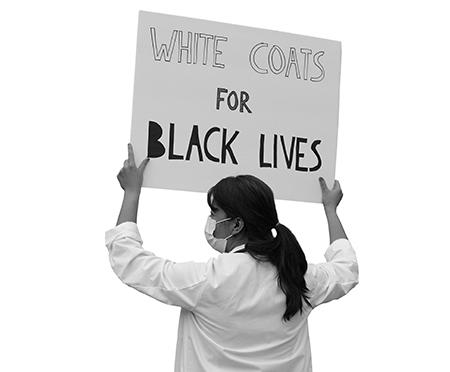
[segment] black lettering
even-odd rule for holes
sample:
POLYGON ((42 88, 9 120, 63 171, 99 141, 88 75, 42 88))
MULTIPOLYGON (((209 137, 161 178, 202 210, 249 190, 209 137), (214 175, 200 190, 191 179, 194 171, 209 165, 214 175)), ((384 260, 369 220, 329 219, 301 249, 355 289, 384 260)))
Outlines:
POLYGON ((234 111, 238 107, 239 103, 237 94, 235 91, 231 91, 227 98, 227 103, 229 108, 234 111), (234 97, 234 103, 232 106, 231 101, 231 97, 234 97))
POLYGON ((212 127, 206 132, 204 140, 204 148, 205 156, 210 160, 214 162, 220 162, 219 158, 213 156, 209 151, 207 145, 207 143, 211 134, 215 132, 220 132, 220 129, 217 127, 212 127))
POLYGON ((301 153, 300 150, 300 143, 306 143, 308 139, 304 138, 298 137, 296 139, 296 165, 295 169, 298 171, 308 171, 308 168, 299 166, 299 160, 304 157, 304 153, 301 153))
POLYGON ((227 131, 225 127, 223 130, 222 150, 222 163, 226 163, 226 152, 228 151, 229 154, 232 160, 233 164, 238 164, 238 163, 231 148, 231 144, 239 133, 239 131, 236 131, 228 142, 226 142, 226 135, 227 131))
POLYGON ((188 146, 188 150, 186 156, 186 160, 190 160, 191 153, 192 151, 192 147, 195 146, 197 147, 199 157, 199 161, 203 162, 203 158, 198 132, 198 126, 194 124, 192 131, 190 139, 188 146))
POLYGON ((264 134, 260 134, 260 142, 259 155, 259 159, 260 167, 263 168, 271 168, 271 164, 269 163, 264 162, 264 144, 265 136, 264 134))
POLYGON ((283 150, 284 155, 288 169, 290 169, 293 161, 293 157, 294 145, 295 137, 292 137, 289 154, 288 156, 284 140, 284 136, 280 134, 280 138, 283 150))
POLYGON ((245 91, 241 91, 240 94, 240 112, 243 112, 244 107, 248 112, 248 113, 252 113, 252 112, 249 108, 246 103, 249 99, 249 94, 245 91))
POLYGON ((219 110, 221 100, 222 101, 224 101, 224 98, 221 97, 221 93, 226 93, 229 91, 225 88, 217 88, 216 106, 216 109, 219 110))
POLYGON ((312 143, 311 148, 312 150, 316 156, 318 161, 317 165, 309 169, 311 171, 316 171, 321 168, 322 163, 320 155, 316 149, 316 148, 321 142, 321 140, 316 140, 312 143))
POLYGON ((165 148, 159 140, 162 135, 162 128, 158 123, 153 121, 148 121, 147 148, 147 157, 153 158, 157 158, 162 156, 165 152, 165 148))
POLYGON ((277 168, 277 136, 278 138, 277 134, 274 134, 273 151, 273 168, 277 168))
POLYGON ((169 138, 169 155, 168 159, 171 160, 183 160, 183 156, 181 155, 174 154, 174 133, 175 127, 174 123, 170 123, 169 138))

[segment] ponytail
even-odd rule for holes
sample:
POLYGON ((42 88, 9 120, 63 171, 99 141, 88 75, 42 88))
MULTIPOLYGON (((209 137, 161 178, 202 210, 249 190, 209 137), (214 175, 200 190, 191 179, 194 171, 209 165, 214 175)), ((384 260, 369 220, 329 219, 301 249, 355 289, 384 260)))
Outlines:
POLYGON ((280 288, 286 296, 286 310, 283 316, 283 321, 289 321, 298 311, 303 312, 305 303, 311 306, 308 295, 308 290, 304 276, 307 270, 307 263, 305 255, 293 233, 285 225, 278 223, 275 227, 277 237, 263 241, 248 242, 245 247, 244 251, 247 251, 254 259, 264 262, 270 261, 277 269, 277 276, 278 284, 280 288))

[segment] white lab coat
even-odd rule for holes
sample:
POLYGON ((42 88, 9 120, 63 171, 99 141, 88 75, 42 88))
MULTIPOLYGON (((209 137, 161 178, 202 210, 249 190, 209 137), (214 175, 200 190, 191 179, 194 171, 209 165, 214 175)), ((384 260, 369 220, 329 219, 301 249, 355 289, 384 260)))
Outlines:
POLYGON ((125 222, 105 232, 105 238, 112 268, 123 283, 164 303, 181 307, 175 362, 175 372, 244 372, 306 372, 312 370, 307 317, 313 308, 320 304, 342 297, 358 283, 358 266, 355 253, 348 239, 338 239, 329 246, 325 253, 326 262, 318 264, 309 264, 305 277, 312 307, 304 305, 303 314, 297 313, 288 323, 281 321, 286 308, 286 297, 279 287, 276 278, 277 270, 270 262, 260 263, 246 253, 234 253, 245 246, 235 247, 231 252, 222 254, 205 262, 174 262, 158 256, 142 247, 143 243, 137 225, 132 222, 125 222))

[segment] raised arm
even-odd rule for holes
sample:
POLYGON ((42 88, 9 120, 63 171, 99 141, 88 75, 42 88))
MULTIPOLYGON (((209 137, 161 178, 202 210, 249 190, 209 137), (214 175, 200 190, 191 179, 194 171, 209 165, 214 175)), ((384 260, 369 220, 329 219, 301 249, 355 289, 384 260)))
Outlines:
POLYGON ((305 276, 310 293, 310 303, 314 307, 326 302, 337 299, 345 295, 358 284, 359 276, 358 264, 355 252, 347 237, 340 221, 337 215, 336 208, 342 198, 343 194, 340 187, 339 181, 336 180, 332 189, 328 189, 323 178, 319 178, 320 185, 322 190, 322 199, 328 223, 330 240, 330 245, 325 253, 326 262, 315 264, 308 264, 308 269, 305 276))
POLYGON ((338 180, 335 180, 334 187, 330 190, 327 186, 325 180, 321 177, 319 177, 319 180, 322 191, 322 201, 327 219, 329 231, 330 244, 336 240, 342 238, 347 239, 347 237, 340 220, 337 214, 337 207, 343 196, 343 192, 342 191, 338 180))
POLYGON ((112 269, 123 283, 141 292, 167 304, 179 306, 191 310, 196 306, 206 283, 206 274, 213 264, 213 259, 205 263, 192 261, 179 263, 157 256, 153 253, 143 249, 143 243, 136 223, 139 199, 145 167, 149 160, 148 158, 144 159, 139 167, 136 167, 132 144, 128 143, 128 158, 117 176, 120 184, 124 191, 124 198, 116 226, 105 233, 105 243, 109 253, 109 257, 112 269))
POLYGON ((121 186, 124 191, 124 196, 121 209, 119 215, 116 225, 119 225, 125 222, 137 222, 137 217, 139 201, 143 178, 143 172, 150 158, 145 158, 141 163, 139 167, 136 167, 133 148, 131 143, 128 143, 128 159, 125 160, 123 167, 118 174, 117 177, 121 186))

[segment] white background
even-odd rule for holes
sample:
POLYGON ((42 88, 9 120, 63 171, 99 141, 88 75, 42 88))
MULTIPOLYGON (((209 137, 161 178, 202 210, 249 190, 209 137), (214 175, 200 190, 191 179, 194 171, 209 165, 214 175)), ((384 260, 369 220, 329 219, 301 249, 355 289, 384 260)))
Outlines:
MULTIPOLYGON (((320 307, 309 317, 314 371, 448 371, 449 295, 448 285, 449 169, 449 27, 445 2, 419 2, 305 1, 249 2, 165 1, 76 1, 3 2, 0 11, 1 56, 0 61, 0 100, 2 174, 1 181, 1 278, 0 371, 173 371, 179 308, 164 305, 123 285, 110 269, 103 233, 115 224, 123 195, 116 178, 125 157, 130 131, 138 9, 284 31, 342 41, 341 101, 336 174, 345 194, 338 211, 360 261, 360 283, 347 297, 320 307)), ((204 194, 147 189, 142 190, 138 223, 146 249, 176 261, 205 260, 216 253, 204 241, 203 230, 208 210, 204 194)), ((293 230, 310 261, 320 261, 329 241, 326 220, 320 204, 281 201, 277 203, 280 221, 293 230)))

